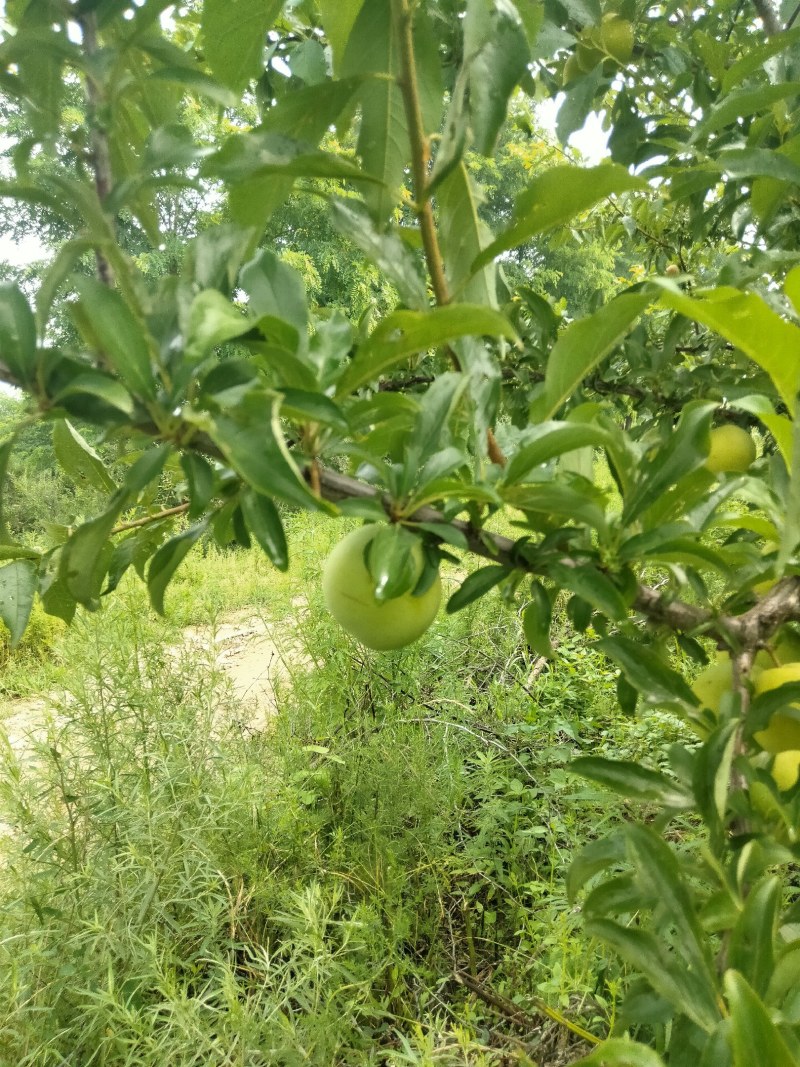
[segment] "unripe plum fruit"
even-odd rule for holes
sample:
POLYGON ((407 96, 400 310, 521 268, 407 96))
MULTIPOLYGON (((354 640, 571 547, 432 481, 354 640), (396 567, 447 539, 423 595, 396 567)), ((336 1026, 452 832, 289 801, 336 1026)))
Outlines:
MULTIPOLYGON (((754 739, 765 751, 776 754, 792 750, 800 750, 800 721, 777 711, 771 717, 765 729, 754 734, 754 739)), ((755 680, 754 691, 757 696, 787 683, 800 681, 800 662, 792 662, 779 667, 772 668, 762 671, 755 680)))
POLYGON ((771 772, 772 776, 780 791, 787 791, 795 786, 800 776, 800 750, 785 750, 777 754, 774 759, 771 772))
MULTIPOLYGON (((441 599, 441 579, 439 573, 425 592, 415 597, 411 591, 384 601, 378 601, 374 594, 374 581, 364 560, 364 551, 381 527, 377 525, 368 525, 351 532, 334 548, 324 565, 322 580, 323 595, 328 609, 339 624, 361 643, 375 650, 397 649, 415 641, 429 628, 437 613, 441 599)), ((424 565, 422 547, 418 544, 412 549, 412 558, 416 571, 416 582, 421 575, 424 565)))
POLYGON ((702 705, 719 714, 721 702, 723 695, 732 689, 732 666, 730 658, 726 653, 720 653, 716 659, 703 669, 693 682, 692 688, 702 705))
POLYGON ((711 430, 709 451, 705 465, 708 470, 716 474, 724 472, 745 472, 756 458, 756 447, 751 435, 741 428, 732 424, 725 424, 711 430))
POLYGON ((621 64, 627 63, 631 58, 634 45, 634 30, 630 21, 614 13, 609 13, 602 18, 601 35, 602 44, 608 54, 621 64))

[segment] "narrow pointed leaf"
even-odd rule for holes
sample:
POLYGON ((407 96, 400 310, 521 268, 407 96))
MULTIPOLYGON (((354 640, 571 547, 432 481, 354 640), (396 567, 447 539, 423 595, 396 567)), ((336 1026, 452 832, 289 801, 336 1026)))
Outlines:
POLYGON ((248 528, 274 566, 282 571, 288 570, 288 550, 285 533, 278 509, 270 498, 252 490, 246 490, 241 497, 241 509, 248 528))
POLYGON ((83 337, 118 373, 122 381, 134 394, 151 399, 155 396, 156 384, 152 369, 149 344, 144 325, 136 319, 118 291, 112 290, 93 278, 80 278, 77 287, 81 298, 73 310, 73 316, 83 337))
POLYGON ((633 176, 619 164, 606 163, 599 166, 587 168, 568 165, 554 167, 537 176, 519 196, 515 206, 515 222, 482 252, 473 263, 472 270, 477 270, 501 253, 528 241, 537 234, 559 225, 564 225, 608 196, 647 188, 645 180, 633 176))
POLYGON ((461 337, 486 335, 517 340, 517 334, 506 317, 490 308, 464 304, 435 308, 428 312, 397 311, 386 317, 361 347, 339 383, 338 394, 348 393, 377 378, 392 366, 413 355, 446 345, 461 337))
POLYGON ((11 648, 16 647, 23 635, 29 619, 37 586, 37 566, 28 560, 17 560, 0 568, 0 618, 9 630, 11 648))
POLYGON ((237 93, 243 89, 249 80, 260 76, 264 68, 263 55, 267 34, 283 5, 283 0, 205 0, 202 9, 202 28, 205 58, 214 76, 237 93))
POLYGON ((561 333, 548 358, 543 394, 531 406, 531 421, 548 420, 570 396, 579 384, 597 365, 627 334, 638 317, 651 301, 649 296, 639 292, 621 294, 594 313, 571 324, 561 333))
POLYGON ((489 565, 474 572, 465 579, 461 586, 450 598, 446 606, 447 614, 453 614, 484 595, 500 582, 507 576, 508 571, 505 567, 498 565, 489 565))
POLYGON ((643 644, 621 636, 616 636, 603 639, 597 642, 596 647, 620 666, 629 682, 646 697, 656 702, 666 704, 685 703, 694 706, 698 703, 697 699, 691 689, 682 677, 665 663, 657 653, 643 644))
POLYGON ((147 574, 148 593, 154 609, 160 614, 164 615, 164 593, 177 568, 205 530, 208 523, 202 522, 172 537, 160 547, 152 558, 147 574))
POLYGON ((656 802, 668 807, 679 808, 692 807, 693 795, 678 783, 659 772, 630 761, 612 760, 601 757, 579 757, 570 763, 570 771, 603 785, 622 796, 645 802, 656 802))
POLYGON ((6 366, 17 381, 22 385, 27 385, 32 381, 35 371, 36 349, 36 326, 33 314, 24 295, 16 284, 1 284, 0 289, 0 365, 6 366))
POLYGON ((747 355, 770 376, 780 397, 792 416, 796 411, 796 400, 800 384, 800 327, 782 318, 758 295, 724 287, 708 291, 696 299, 679 290, 667 281, 659 283, 664 289, 660 302, 721 335, 747 355))
POLYGON ((100 457, 68 420, 62 418, 54 424, 52 437, 54 453, 59 464, 77 486, 91 486, 106 492, 113 492, 117 487, 100 457))
POLYGON ((800 1060, 790 1050, 782 1034, 771 1018, 764 1004, 742 975, 730 969, 724 976, 724 987, 730 1013, 731 1027, 731 1041, 733 1048, 735 1067, 754 1067, 757 1063, 774 1067, 800 1067, 800 1060))

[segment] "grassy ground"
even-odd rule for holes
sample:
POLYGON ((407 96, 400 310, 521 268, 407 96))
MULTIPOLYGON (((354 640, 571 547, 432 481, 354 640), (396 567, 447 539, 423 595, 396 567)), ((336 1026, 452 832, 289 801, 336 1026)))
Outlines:
POLYGON ((398 653, 367 653, 341 633, 321 606, 319 566, 342 526, 303 515, 289 520, 293 561, 290 575, 278 575, 257 552, 196 553, 185 564, 168 595, 169 618, 153 618, 141 587, 127 582, 112 605, 77 622, 55 654, 33 670, 28 657, 5 672, 8 693, 40 688, 60 693, 57 712, 33 759, 4 752, 0 817, 11 825, 0 868, 0 1061, 27 1067, 74 1065, 202 1067, 537 1064, 544 1067, 572 1061, 587 1047, 566 1023, 603 1037, 612 1021, 622 978, 581 932, 579 912, 564 898, 564 873, 574 852, 621 815, 613 801, 568 774, 569 759, 579 751, 652 756, 654 728, 667 737, 675 728, 668 719, 625 720, 615 708, 612 672, 582 641, 561 633, 559 662, 536 674, 517 621, 495 594, 453 617, 442 615, 419 643, 398 653), (268 734, 253 734, 218 670, 195 654, 174 652, 181 626, 211 621, 244 606, 285 622, 286 641, 299 640, 307 662, 280 694, 280 709, 268 734), (524 1027, 509 1020, 506 1000, 529 1013, 524 1027))

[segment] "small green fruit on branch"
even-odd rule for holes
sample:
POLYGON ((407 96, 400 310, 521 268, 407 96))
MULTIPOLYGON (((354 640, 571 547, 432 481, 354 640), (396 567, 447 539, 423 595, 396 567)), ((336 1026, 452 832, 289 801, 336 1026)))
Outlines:
POLYGON ((710 436, 710 447, 708 457, 705 464, 708 470, 715 474, 726 472, 745 472, 756 458, 756 447, 752 437, 746 430, 730 423, 712 429, 710 436))
MULTIPOLYGON (((639 585, 632 609, 643 615, 651 623, 682 633, 702 632, 705 636, 717 639, 721 646, 756 650, 762 648, 785 622, 800 621, 800 578, 790 577, 779 581, 767 595, 748 611, 738 616, 720 615, 661 593, 648 586, 639 585)), ((521 558, 510 538, 481 531, 463 520, 449 520, 449 525, 464 535, 470 552, 512 569, 521 569, 533 574, 541 573, 541 569, 521 558)), ((345 475, 322 468, 320 472, 320 484, 323 497, 332 502, 355 498, 379 500, 388 516, 392 516, 392 503, 388 496, 371 486, 345 475)), ((405 519, 410 522, 447 523, 445 518, 437 509, 425 507, 405 519)), ((573 565, 571 560, 563 559, 563 565, 573 565)))
POLYGON ((322 587, 326 605, 337 622, 349 633, 366 646, 378 650, 389 650, 403 647, 418 639, 429 627, 436 616, 441 600, 441 579, 437 570, 433 580, 424 590, 418 591, 417 584, 423 576, 424 566, 422 547, 418 540, 411 550, 408 562, 413 569, 410 579, 410 588, 399 595, 379 600, 375 594, 375 582, 365 559, 365 554, 383 527, 379 524, 362 527, 351 532, 336 546, 324 565, 322 587))

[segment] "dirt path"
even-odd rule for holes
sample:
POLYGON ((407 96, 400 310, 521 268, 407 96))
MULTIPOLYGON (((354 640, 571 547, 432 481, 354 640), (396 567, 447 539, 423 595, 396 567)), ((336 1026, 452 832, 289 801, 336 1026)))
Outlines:
MULTIPOLYGON (((286 639, 287 625, 280 623, 268 622, 250 609, 226 616, 215 626, 195 626, 184 629, 182 643, 172 649, 178 656, 195 650, 227 676, 238 705, 243 710, 242 721, 250 733, 265 730, 277 710, 276 692, 289 679, 291 668, 305 662, 301 650, 286 639)), ((34 758, 36 744, 47 740, 49 730, 59 723, 59 696, 28 697, 11 702, 8 716, 0 719, 0 745, 7 737, 10 748, 18 759, 34 758)), ((0 835, 5 827, 0 821, 0 835)))
POLYGON ((190 627, 183 631, 183 649, 196 648, 214 656, 215 663, 230 679, 233 692, 249 711, 248 728, 253 731, 264 730, 277 710, 276 690, 288 680, 292 668, 305 662, 300 650, 286 641, 282 624, 270 623, 248 610, 227 617, 214 628, 208 626, 190 627), (274 631, 280 627, 282 634, 281 639, 277 639, 274 631))

